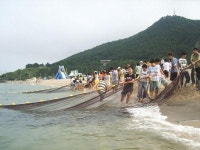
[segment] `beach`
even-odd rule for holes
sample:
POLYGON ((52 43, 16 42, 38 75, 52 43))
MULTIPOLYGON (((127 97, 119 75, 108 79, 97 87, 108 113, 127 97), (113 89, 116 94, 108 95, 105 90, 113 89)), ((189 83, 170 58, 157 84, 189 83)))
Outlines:
POLYGON ((39 80, 35 83, 39 85, 44 85, 56 87, 68 85, 71 83, 71 79, 60 79, 58 80, 52 79, 48 80, 39 80))
POLYGON ((161 111, 162 115, 167 116, 167 121, 169 121, 173 123, 182 125, 191 126, 198 128, 200 128, 200 92, 196 90, 196 88, 190 85, 188 86, 183 88, 175 91, 175 92, 169 99, 166 103, 159 106, 161 111))
POLYGON ((58 87, 68 85, 71 83, 71 79, 58 79, 60 80, 52 79, 47 80, 39 79, 27 79, 29 80, 21 81, 6 81, 6 83, 10 83, 23 84, 39 85, 48 86, 54 87, 58 87))

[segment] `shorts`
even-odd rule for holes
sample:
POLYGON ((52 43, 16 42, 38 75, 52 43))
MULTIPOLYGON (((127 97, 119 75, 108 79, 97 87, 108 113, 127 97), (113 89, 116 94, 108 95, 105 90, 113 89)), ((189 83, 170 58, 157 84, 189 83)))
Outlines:
POLYGON ((133 85, 131 86, 124 86, 124 87, 121 93, 123 95, 125 95, 130 92, 131 94, 133 91, 133 85))
POLYGON ((114 80, 116 81, 112 81, 112 85, 118 85, 118 80, 114 80))
POLYGON ((150 90, 151 92, 159 89, 159 81, 150 81, 150 90))
POLYGON ((174 73, 171 73, 170 79, 171 81, 175 80, 177 76, 177 72, 172 72, 174 73))

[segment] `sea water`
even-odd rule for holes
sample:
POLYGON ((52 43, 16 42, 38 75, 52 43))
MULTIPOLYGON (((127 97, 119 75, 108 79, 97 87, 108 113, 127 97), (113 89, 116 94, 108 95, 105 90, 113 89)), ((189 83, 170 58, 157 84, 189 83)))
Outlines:
MULTIPOLYGON (((0 108, 0 150, 73 150, 77 149, 86 150, 125 150, 129 149, 148 150, 200 150, 200 129, 192 127, 173 124, 166 121, 166 116, 162 116, 157 105, 150 105, 152 106, 133 108, 110 108, 104 106, 90 110, 85 110, 67 111, 51 113, 31 113, 0 108)), ((23 103, 27 101, 37 101, 41 99, 46 100, 52 99, 56 97, 64 97, 67 95, 71 94, 71 91, 56 93, 46 93, 22 94, 23 91, 29 91, 38 90, 45 87, 36 85, 16 84, 0 84, 0 103, 4 105, 12 103, 23 103)))

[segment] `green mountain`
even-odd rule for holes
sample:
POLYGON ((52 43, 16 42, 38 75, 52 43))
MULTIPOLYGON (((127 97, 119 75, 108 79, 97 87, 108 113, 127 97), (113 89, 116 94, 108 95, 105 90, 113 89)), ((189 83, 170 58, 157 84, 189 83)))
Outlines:
POLYGON ((87 71, 98 69, 100 65, 100 60, 105 59, 113 60, 108 65, 116 67, 119 65, 124 67, 127 62, 132 64, 140 60, 146 60, 157 57, 161 58, 166 57, 168 52, 173 51, 176 57, 180 57, 181 51, 186 51, 189 56, 192 52, 192 48, 197 45, 200 41, 200 20, 193 20, 187 19, 183 17, 177 16, 168 16, 162 18, 151 26, 145 30, 135 35, 128 38, 112 42, 107 43, 79 53, 67 58, 53 64, 51 65, 54 67, 62 64, 66 66, 70 70, 77 69, 83 72, 89 72, 87 71))
MULTIPOLYGON (((196 47, 200 48, 200 20, 191 20, 183 17, 177 16, 167 16, 163 17, 151 26, 145 30, 135 35, 128 38, 106 43, 84 51, 64 59, 52 64, 49 64, 45 71, 46 75, 56 74, 59 65, 63 65, 68 69, 68 73, 72 70, 78 69, 79 72, 88 73, 92 71, 101 69, 101 65, 100 60, 111 60, 107 67, 113 66, 114 67, 120 66, 124 67, 128 63, 134 65, 140 60, 148 60, 154 58, 160 58, 167 57, 167 52, 174 52, 175 57, 179 58, 181 53, 184 51, 188 53, 189 57, 192 53, 192 48, 196 47)), ((32 74, 37 77, 38 77, 40 73, 38 70, 37 74, 32 74)))

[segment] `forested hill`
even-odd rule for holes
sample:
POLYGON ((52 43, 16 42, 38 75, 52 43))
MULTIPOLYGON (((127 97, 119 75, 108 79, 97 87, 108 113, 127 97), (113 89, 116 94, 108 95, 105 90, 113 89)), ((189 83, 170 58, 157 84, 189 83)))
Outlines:
POLYGON ((6 80, 23 79, 34 77, 52 76, 56 74, 58 69, 58 65, 63 65, 67 68, 68 74, 72 70, 78 69, 81 73, 88 73, 95 70, 100 70, 101 68, 100 60, 104 60, 107 59, 112 61, 106 66, 108 67, 112 66, 115 67, 120 66, 124 67, 128 63, 135 65, 137 61, 142 60, 146 60, 159 57, 159 58, 166 57, 169 51, 174 52, 175 56, 179 58, 182 51, 186 51, 190 57, 193 47, 198 47, 200 50, 200 20, 191 20, 183 17, 177 16, 167 16, 163 17, 151 26, 145 30, 135 35, 128 38, 106 43, 95 47, 91 49, 87 50, 71 56, 55 63, 46 65, 46 67, 20 69, 12 73, 7 73, 1 77, 6 80))
POLYGON ((151 26, 145 30, 135 35, 125 39, 120 40, 107 43, 82 52, 62 60, 51 65, 57 68, 58 65, 64 65, 70 70, 77 69, 83 72, 88 72, 92 70, 98 69, 100 65, 100 60, 107 59, 112 60, 107 66, 121 66, 127 63, 135 64, 139 60, 146 60, 157 57, 166 57, 168 52, 173 51, 176 57, 180 57, 181 51, 186 51, 191 56, 193 46, 199 47, 200 39, 200 20, 193 20, 187 19, 183 17, 177 16, 167 16, 162 18, 151 26))

